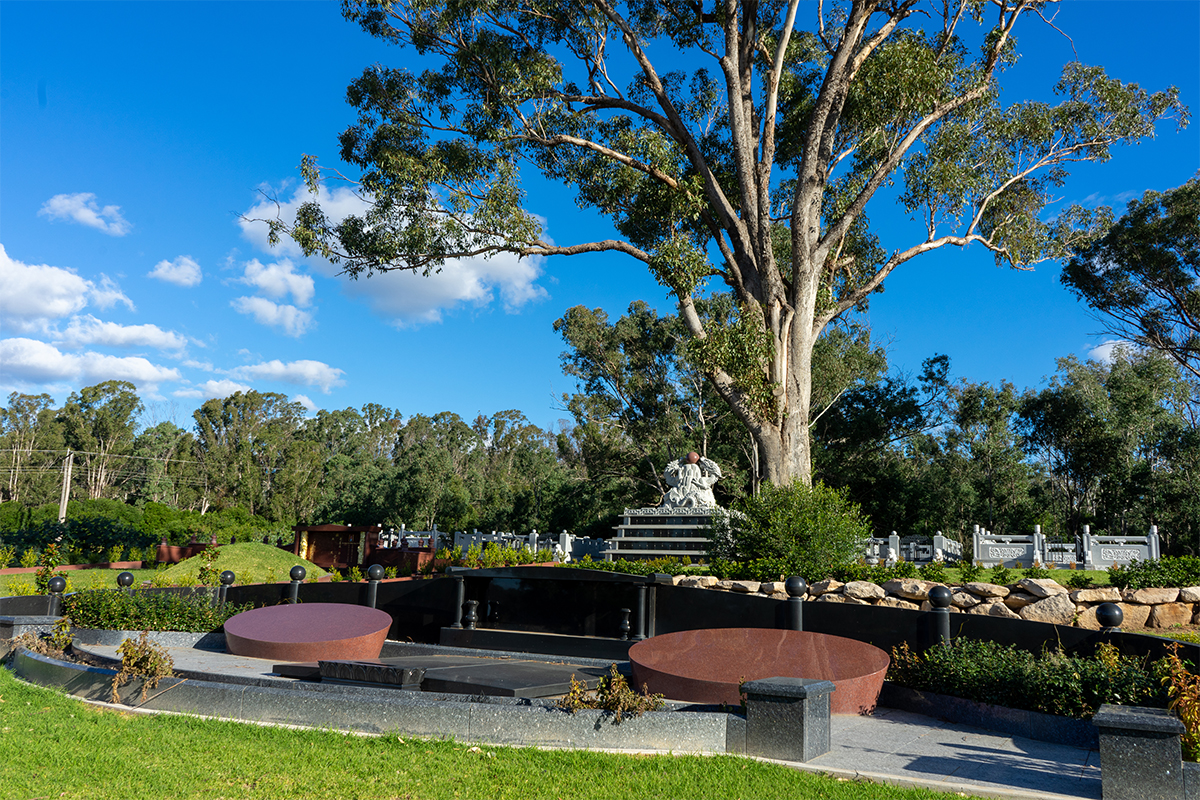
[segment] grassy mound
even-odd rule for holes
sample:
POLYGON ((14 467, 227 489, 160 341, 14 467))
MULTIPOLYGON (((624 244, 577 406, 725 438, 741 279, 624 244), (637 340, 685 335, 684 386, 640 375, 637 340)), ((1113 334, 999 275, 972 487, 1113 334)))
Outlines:
MULTIPOLYGON (((324 576, 326 572, 314 564, 276 547, 259 543, 224 544, 218 549, 219 555, 214 564, 218 572, 230 570, 236 574, 236 583, 241 584, 287 581, 292 567, 298 564, 307 570, 307 579, 324 576)), ((199 571, 206 562, 203 555, 197 555, 169 567, 157 576, 158 580, 166 580, 179 585, 194 585, 198 583, 199 571)))

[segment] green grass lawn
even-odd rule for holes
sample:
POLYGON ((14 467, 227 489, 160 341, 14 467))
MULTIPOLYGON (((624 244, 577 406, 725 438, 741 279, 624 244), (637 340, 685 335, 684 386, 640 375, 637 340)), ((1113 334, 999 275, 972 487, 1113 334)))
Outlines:
MULTIPOLYGON (((63 572, 68 582, 68 592, 92 588, 117 588, 116 576, 124 570, 97 569, 73 570, 63 572)), ((35 578, 33 573, 12 575, 0 575, 0 597, 20 593, 20 590, 9 590, 15 586, 34 586, 35 578)), ((135 585, 151 578, 156 570, 129 570, 135 575, 135 585)))
MULTIPOLYGON (((238 584, 286 581, 292 567, 300 563, 307 571, 307 578, 325 576, 326 571, 281 549, 259 543, 241 543, 221 546, 215 565, 218 571, 230 570, 235 573, 238 584)), ((135 576, 135 587, 150 579, 162 585, 196 586, 199 570, 203 562, 202 556, 196 556, 162 570, 130 570, 135 576)), ((68 584, 67 592, 93 588, 117 588, 117 575, 126 570, 89 569, 64 571, 68 584)), ((14 586, 33 586, 35 581, 33 572, 15 575, 0 575, 0 597, 20 593, 14 586)))
POLYGON ((364 737, 328 731, 289 729, 167 715, 145 716, 95 708, 53 691, 21 682, 5 669, 0 673, 0 798, 271 798, 570 798, 772 798, 848 800, 951 799, 960 795, 829 778, 732 756, 629 756, 586 751, 546 751, 395 736, 364 737))

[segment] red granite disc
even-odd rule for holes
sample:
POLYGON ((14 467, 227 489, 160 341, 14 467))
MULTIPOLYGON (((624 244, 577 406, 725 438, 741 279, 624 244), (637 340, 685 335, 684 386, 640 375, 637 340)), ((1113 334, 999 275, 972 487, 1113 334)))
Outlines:
POLYGON ((390 615, 380 610, 357 605, 325 603, 306 603, 293 605, 287 604, 254 609, 234 616, 225 623, 226 647, 229 653, 250 657, 295 662, 309 662, 323 660, 378 659, 392 621, 390 615))
POLYGON ((875 706, 890 660, 886 651, 866 643, 831 635, 786 630, 729 628, 687 631, 652 637, 631 646, 629 653, 636 689, 646 684, 651 692, 663 694, 669 699, 705 703, 739 705, 739 682, 775 677, 790 677, 831 680, 837 688, 831 697, 831 712, 841 714, 869 713, 875 706))

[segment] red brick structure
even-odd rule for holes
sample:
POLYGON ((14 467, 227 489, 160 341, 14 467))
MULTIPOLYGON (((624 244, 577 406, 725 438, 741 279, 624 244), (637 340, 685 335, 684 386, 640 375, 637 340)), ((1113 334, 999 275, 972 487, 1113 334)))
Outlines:
POLYGON ((402 545, 398 547, 382 547, 380 542, 381 526, 350 526, 327 524, 323 525, 299 525, 292 527, 295 534, 293 542, 280 547, 327 570, 336 569, 343 570, 355 567, 363 569, 375 564, 385 567, 408 567, 409 571, 416 572, 433 561, 434 547, 410 548, 402 545))

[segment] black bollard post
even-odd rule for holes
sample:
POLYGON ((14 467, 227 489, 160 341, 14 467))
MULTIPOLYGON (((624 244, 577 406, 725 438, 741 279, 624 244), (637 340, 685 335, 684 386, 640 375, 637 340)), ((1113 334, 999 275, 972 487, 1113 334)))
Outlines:
POLYGON ((236 578, 235 573, 229 570, 225 570, 219 575, 220 587, 220 602, 223 606, 227 601, 227 596, 228 588, 235 582, 236 578))
POLYGON ((951 643, 950 630, 950 609, 952 594, 949 588, 940 585, 932 588, 929 593, 929 600, 933 607, 933 612, 938 639, 941 644, 948 647, 951 643))
POLYGON ((62 611, 62 593, 66 587, 66 580, 60 576, 53 576, 48 583, 48 587, 50 594, 50 598, 48 612, 48 616, 60 616, 62 611))
POLYGON ((622 640, 629 640, 630 636, 630 615, 631 611, 627 608, 618 609, 622 616, 621 622, 619 627, 622 640))
POLYGON ((466 612, 463 625, 464 629, 471 630, 475 629, 476 623, 478 619, 477 613, 478 601, 474 600, 469 600, 465 602, 466 612))
POLYGON ((367 573, 369 579, 367 593, 367 606, 373 609, 377 607, 377 596, 379 583, 385 575, 385 569, 376 563, 368 568, 367 573))
MULTIPOLYGON (((465 601, 465 579, 463 575, 459 574, 454 575, 456 585, 455 589, 456 595, 456 600, 454 608, 454 618, 450 627, 454 629, 459 629, 463 628, 462 620, 465 601)), ((461 568, 451 567, 446 570, 453 574, 461 568)))
POLYGON ((1107 602, 1099 605, 1096 611, 1096 617, 1097 623, 1101 626, 1101 630, 1105 633, 1119 632, 1121 624, 1123 623, 1123 611, 1118 604, 1107 602))
POLYGON ((632 640, 639 641, 646 639, 645 632, 647 589, 647 585, 645 582, 637 584, 636 626, 632 640))
POLYGON ((134 577, 132 573, 127 571, 123 571, 117 575, 117 582, 119 587, 125 590, 126 594, 132 594, 132 585, 134 581, 134 577))
POLYGON ((289 576, 291 580, 289 591, 288 602, 292 604, 298 604, 298 592, 300 584, 306 576, 306 571, 304 567, 300 565, 296 565, 290 571, 289 576))
POLYGON ((790 629, 796 631, 803 631, 803 602, 807 592, 807 583, 802 576, 792 576, 785 581, 785 589, 788 595, 789 619, 790 629))

